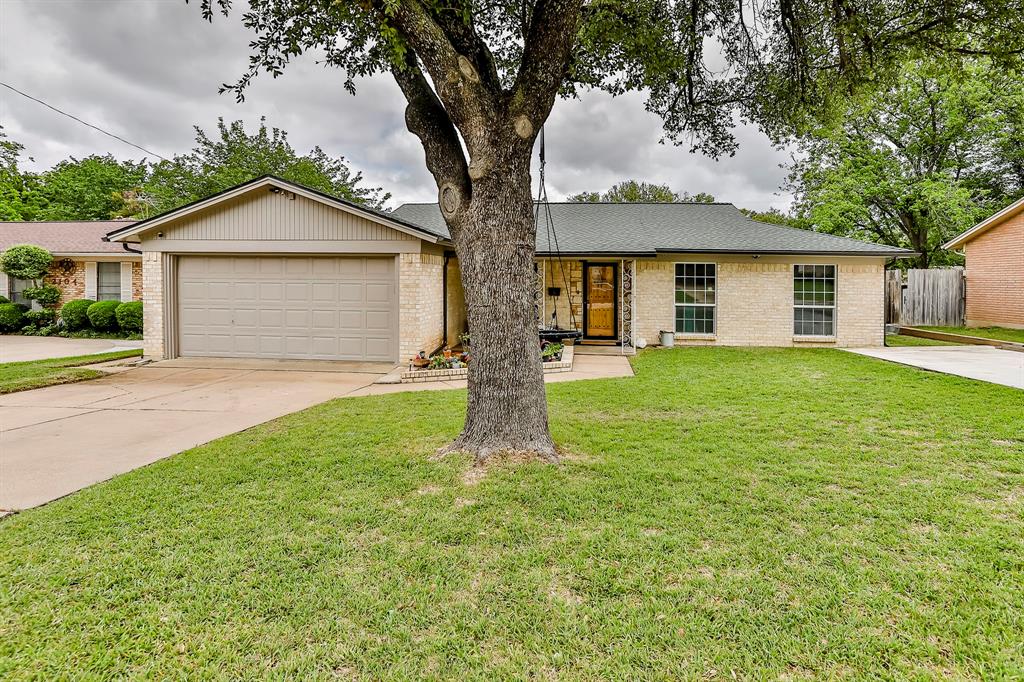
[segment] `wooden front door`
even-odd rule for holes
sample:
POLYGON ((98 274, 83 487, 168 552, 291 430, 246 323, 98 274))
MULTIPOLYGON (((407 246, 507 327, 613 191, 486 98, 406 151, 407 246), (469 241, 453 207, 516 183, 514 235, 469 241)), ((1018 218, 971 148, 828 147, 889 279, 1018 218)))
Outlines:
POLYGON ((584 268, 585 294, 585 336, 593 338, 615 338, 617 330, 616 320, 617 316, 617 298, 616 294, 617 274, 617 264, 587 263, 584 268))

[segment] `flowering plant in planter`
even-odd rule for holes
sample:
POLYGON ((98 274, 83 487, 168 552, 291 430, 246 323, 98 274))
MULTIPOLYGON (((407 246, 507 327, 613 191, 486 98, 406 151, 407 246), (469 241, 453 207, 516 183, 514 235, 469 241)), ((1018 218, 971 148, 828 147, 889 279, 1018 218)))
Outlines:
POLYGON ((562 353, 564 346, 562 343, 554 342, 543 342, 541 350, 541 354, 543 362, 549 362, 561 360, 562 353))

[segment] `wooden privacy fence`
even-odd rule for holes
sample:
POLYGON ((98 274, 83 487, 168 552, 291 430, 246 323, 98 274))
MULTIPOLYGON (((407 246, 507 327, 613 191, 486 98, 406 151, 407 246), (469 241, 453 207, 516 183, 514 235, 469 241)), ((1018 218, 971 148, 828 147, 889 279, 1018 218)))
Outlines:
POLYGON ((896 324, 905 326, 922 325, 949 326, 963 326, 965 318, 966 286, 963 267, 929 269, 910 269, 904 273, 899 270, 886 271, 885 291, 886 295, 885 315, 887 324, 896 324))

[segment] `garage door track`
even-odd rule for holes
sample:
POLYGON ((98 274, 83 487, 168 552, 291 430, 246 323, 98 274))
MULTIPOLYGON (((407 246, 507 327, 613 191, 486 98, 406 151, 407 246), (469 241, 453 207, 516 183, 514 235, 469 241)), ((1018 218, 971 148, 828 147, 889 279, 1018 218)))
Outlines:
POLYGON ((244 366, 207 362, 158 364, 136 368, 96 380, 0 396, 0 511, 18 510, 42 504, 111 477, 225 435, 369 386, 394 366, 388 363, 319 363, 304 367, 299 363, 262 369, 256 364, 244 366))

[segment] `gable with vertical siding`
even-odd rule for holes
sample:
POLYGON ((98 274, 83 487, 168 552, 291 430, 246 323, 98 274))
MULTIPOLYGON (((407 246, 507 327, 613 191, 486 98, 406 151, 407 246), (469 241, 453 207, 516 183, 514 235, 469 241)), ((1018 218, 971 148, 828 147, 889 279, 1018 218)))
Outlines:
POLYGON ((163 228, 165 238, 179 240, 210 240, 233 241, 255 240, 352 241, 417 241, 417 237, 399 231, 350 212, 341 210, 296 194, 286 192, 254 191, 218 203, 200 212, 185 215, 163 228))

